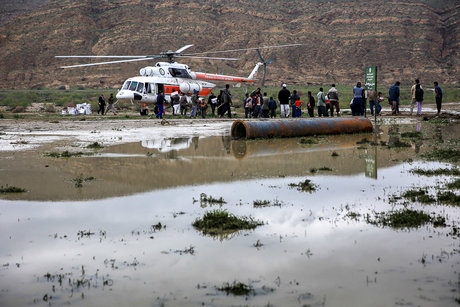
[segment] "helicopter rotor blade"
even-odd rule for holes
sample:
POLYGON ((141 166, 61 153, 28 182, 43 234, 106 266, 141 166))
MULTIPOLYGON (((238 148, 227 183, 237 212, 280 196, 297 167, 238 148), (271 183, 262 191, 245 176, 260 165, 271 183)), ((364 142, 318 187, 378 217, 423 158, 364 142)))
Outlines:
POLYGON ((215 51, 203 52, 199 53, 187 54, 188 55, 201 55, 215 53, 219 53, 230 52, 239 51, 256 50, 261 49, 278 48, 296 46, 300 46, 304 44, 288 44, 286 45, 267 46, 261 47, 245 48, 241 49, 223 50, 219 51, 215 51))
POLYGON ((261 84, 263 88, 264 85, 266 73, 266 64, 264 64, 264 71, 262 80, 262 84, 261 84))
POLYGON ((180 53, 189 48, 193 46, 193 44, 191 44, 189 45, 183 46, 183 47, 175 51, 175 53, 180 53))
POLYGON ((94 56, 78 55, 75 55, 71 56, 54 56, 57 58, 140 58, 153 57, 151 56, 142 55, 136 56, 94 56))
POLYGON ((97 63, 83 64, 67 66, 61 66, 61 68, 68 68, 83 67, 100 65, 113 64, 118 63, 122 63, 140 61, 151 60, 159 57, 149 57, 147 58, 142 58, 127 60, 121 60, 115 61, 101 62, 97 63))
POLYGON ((264 59, 261 54, 259 49, 257 49, 257 52, 263 64, 264 63, 265 64, 266 63, 264 59))
POLYGON ((221 60, 238 61, 240 59, 236 58, 228 58, 210 57, 199 56, 191 55, 178 55, 177 57, 193 58, 204 59, 217 60, 221 60))

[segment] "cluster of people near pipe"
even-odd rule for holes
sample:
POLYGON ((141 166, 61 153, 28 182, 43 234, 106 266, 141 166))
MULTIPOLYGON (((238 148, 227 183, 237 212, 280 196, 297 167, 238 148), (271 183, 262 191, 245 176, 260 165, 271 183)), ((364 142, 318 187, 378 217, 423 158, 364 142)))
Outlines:
MULTIPOLYGON (((302 117, 302 110, 307 110, 309 117, 315 117, 315 110, 318 117, 329 117, 340 116, 339 93, 334 84, 326 91, 321 87, 315 95, 309 90, 306 98, 303 102, 296 90, 290 91, 284 83, 276 98, 270 97, 259 88, 250 93, 246 93, 243 102, 245 118, 275 118, 279 107, 281 117, 302 117)), ((232 95, 228 83, 222 91, 216 96, 212 91, 208 97, 199 97, 199 91, 195 90, 189 101, 186 94, 173 91, 170 95, 170 103, 166 100, 163 92, 158 93, 154 110, 157 118, 163 118, 165 105, 171 103, 172 114, 193 118, 199 117, 206 118, 209 106, 212 115, 222 117, 226 115, 231 118, 232 95)), ((351 112, 353 116, 364 116, 366 105, 366 100, 368 100, 371 115, 380 115, 382 108, 381 103, 386 100, 382 93, 370 89, 366 92, 359 81, 353 89, 353 98, 350 103, 351 112)), ((413 112, 415 104, 417 108, 417 115, 421 116, 421 107, 424 95, 419 79, 416 79, 411 91, 410 116, 413 112)), ((400 82, 398 81, 389 88, 388 101, 391 107, 392 115, 399 115, 400 93, 400 82)), ((433 83, 438 114, 440 113, 442 101, 442 91, 437 82, 433 83)), ((113 96, 105 112, 111 110, 116 114, 113 104, 113 96)), ((99 97, 100 112, 104 114, 105 100, 102 105, 99 97)))

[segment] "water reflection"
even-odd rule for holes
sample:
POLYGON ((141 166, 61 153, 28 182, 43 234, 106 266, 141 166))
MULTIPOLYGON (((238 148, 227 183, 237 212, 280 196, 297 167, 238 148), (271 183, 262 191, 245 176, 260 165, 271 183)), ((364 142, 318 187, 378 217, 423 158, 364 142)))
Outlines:
MULTIPOLYGON (((28 189, 28 193, 2 196, 11 199, 48 200, 75 200, 114 197, 185 185, 208 184, 215 182, 227 182, 244 179, 312 175, 310 169, 328 168, 332 170, 331 175, 347 175, 362 174, 377 179, 377 170, 399 163, 407 159, 414 159, 417 154, 430 148, 423 144, 434 135, 439 135, 439 129, 423 129, 423 138, 408 139, 401 137, 401 131, 415 131, 416 127, 392 125, 388 127, 376 127, 375 133, 352 135, 339 135, 314 138, 318 144, 299 144, 299 138, 283 138, 263 140, 233 141, 230 136, 223 136, 204 138, 159 138, 150 140, 112 146, 96 151, 97 155, 58 159, 43 157, 43 152, 17 152, 14 157, 4 156, 0 160, 0 166, 2 177, 10 180, 1 184, 13 184, 28 189), (81 176, 85 177, 95 177, 95 181, 84 183, 81 189, 74 188, 74 179, 81 176), (356 144, 364 139, 368 141, 361 145, 356 144), (397 148, 388 148, 387 144, 397 148), (409 147, 400 147, 401 144, 409 147), (332 157, 333 152, 338 154, 332 157)), ((459 138, 456 127, 443 127, 444 137, 459 138)), ((0 153, 0 155, 11 155, 11 153, 0 153)))

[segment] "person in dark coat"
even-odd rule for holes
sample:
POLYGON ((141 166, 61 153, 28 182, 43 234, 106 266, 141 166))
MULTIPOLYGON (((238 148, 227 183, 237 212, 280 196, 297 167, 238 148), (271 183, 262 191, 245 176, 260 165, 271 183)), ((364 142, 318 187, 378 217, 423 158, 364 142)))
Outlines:
POLYGON ((99 108, 97 112, 98 114, 101 113, 101 115, 104 115, 106 103, 105 101, 104 94, 101 94, 99 97, 99 103, 98 101, 99 108))

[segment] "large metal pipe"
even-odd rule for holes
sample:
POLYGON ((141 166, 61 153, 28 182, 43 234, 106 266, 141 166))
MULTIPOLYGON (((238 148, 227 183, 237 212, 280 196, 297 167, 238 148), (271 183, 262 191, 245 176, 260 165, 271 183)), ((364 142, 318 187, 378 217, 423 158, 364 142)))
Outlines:
POLYGON ((231 130, 231 134, 234 139, 245 139, 279 137, 298 137, 314 135, 335 134, 344 134, 366 132, 372 132, 373 127, 371 121, 366 118, 320 118, 316 119, 279 120, 265 121, 250 121, 236 120, 232 125, 231 130))

